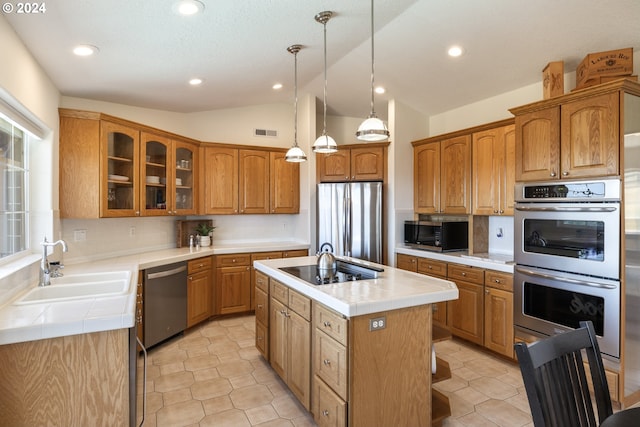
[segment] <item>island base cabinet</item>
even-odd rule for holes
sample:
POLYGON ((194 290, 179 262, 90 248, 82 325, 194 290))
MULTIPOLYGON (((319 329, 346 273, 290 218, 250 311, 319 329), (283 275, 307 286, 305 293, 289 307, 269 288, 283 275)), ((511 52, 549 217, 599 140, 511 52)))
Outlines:
POLYGON ((319 427, 346 427, 347 410, 346 403, 336 394, 321 380, 317 377, 314 377, 313 398, 313 408, 314 418, 319 427))
POLYGON ((348 425, 353 427, 376 426, 431 426, 431 334, 432 306, 428 304, 424 305, 376 313, 354 317, 349 319, 349 378, 348 425), (371 320, 385 317, 385 325, 384 329, 370 330, 371 320))
POLYGON ((129 329, 114 330, 39 340, 0 346, 0 364, 3 368, 0 374, 0 424, 8 426, 129 426, 129 329))

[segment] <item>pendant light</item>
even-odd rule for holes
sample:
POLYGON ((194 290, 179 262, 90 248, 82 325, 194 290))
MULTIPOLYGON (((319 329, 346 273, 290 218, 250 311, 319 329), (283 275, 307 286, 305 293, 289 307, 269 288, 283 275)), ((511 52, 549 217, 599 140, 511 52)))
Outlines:
POLYGON ((377 117, 374 110, 374 0, 371 0, 371 112, 369 118, 363 121, 356 133, 357 139, 370 142, 386 141, 389 136, 389 132, 383 121, 378 118, 377 117))
POLYGON ((326 48, 327 44, 326 39, 326 24, 333 15, 332 11, 324 11, 315 15, 315 20, 319 23, 323 24, 324 30, 324 103, 323 126, 323 131, 321 136, 317 138, 313 145, 313 151, 317 153, 332 153, 337 152, 337 145, 334 139, 326 133, 327 109, 327 59, 326 48))
POLYGON ((302 45, 295 45, 288 46, 287 51, 294 55, 294 144, 287 152, 284 159, 288 162, 303 162, 307 160, 306 154, 304 152, 298 145, 297 140, 297 103, 298 99, 297 94, 297 53, 302 49, 302 45))

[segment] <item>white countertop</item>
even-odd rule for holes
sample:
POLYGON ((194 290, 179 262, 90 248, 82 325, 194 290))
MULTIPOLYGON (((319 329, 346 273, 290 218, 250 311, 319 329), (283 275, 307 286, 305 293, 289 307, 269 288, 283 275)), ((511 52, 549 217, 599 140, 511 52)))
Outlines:
POLYGON ((467 251, 443 252, 434 252, 416 249, 401 244, 396 246, 395 251, 398 253, 448 262, 466 265, 508 273, 513 273, 515 264, 512 255, 484 253, 482 254, 473 254, 469 255, 467 251))
POLYGON ((406 271, 386 266, 378 265, 384 269, 377 279, 353 281, 319 286, 310 284, 298 278, 279 269, 281 267, 308 265, 316 265, 316 256, 255 261, 253 267, 314 300, 319 302, 348 317, 355 316, 457 299, 459 291, 453 282, 406 271))
MULTIPOLYGON (((0 305, 0 345, 71 335, 132 327, 135 323, 136 295, 138 276, 138 271, 167 264, 213 255, 234 253, 263 252, 302 249, 308 249, 309 244, 305 243, 288 241, 284 242, 254 243, 249 242, 217 244, 213 246, 198 249, 180 248, 167 249, 79 264, 66 265, 62 272, 67 275, 97 272, 126 270, 131 272, 129 291, 125 295, 78 299, 69 301, 16 305, 12 304, 37 285, 37 283, 25 284, 24 289, 14 297, 0 305)), ((52 286, 55 286, 56 279, 52 279, 52 286)))

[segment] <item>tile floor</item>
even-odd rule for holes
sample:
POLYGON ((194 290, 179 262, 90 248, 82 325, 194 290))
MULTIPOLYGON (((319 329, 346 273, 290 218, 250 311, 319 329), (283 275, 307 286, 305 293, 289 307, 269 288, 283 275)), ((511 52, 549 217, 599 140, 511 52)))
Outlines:
MULTIPOLYGON (((289 391, 276 374, 260 356, 254 346, 254 315, 206 322, 149 351, 146 427, 188 426, 192 427, 219 426, 239 427, 246 426, 316 426, 312 418, 289 391)), ((502 426, 506 427, 533 426, 518 366, 481 351, 459 340, 436 343, 437 353, 450 364, 452 378, 434 385, 450 398, 452 416, 444 421, 443 427, 474 426, 502 426)))

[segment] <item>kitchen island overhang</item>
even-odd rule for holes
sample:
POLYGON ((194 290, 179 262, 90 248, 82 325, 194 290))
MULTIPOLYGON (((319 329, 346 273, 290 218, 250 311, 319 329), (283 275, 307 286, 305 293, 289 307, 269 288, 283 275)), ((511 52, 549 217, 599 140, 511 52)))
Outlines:
POLYGON ((316 256, 288 258, 254 261, 254 268, 292 288, 306 296, 328 307, 345 316, 350 317, 453 300, 458 299, 458 289, 454 282, 377 264, 371 264, 384 269, 376 279, 369 279, 331 284, 313 285, 281 270, 282 267, 312 265, 316 263, 316 256))

